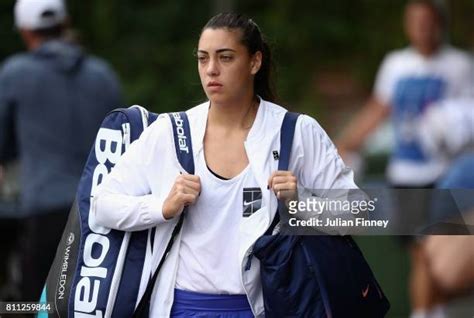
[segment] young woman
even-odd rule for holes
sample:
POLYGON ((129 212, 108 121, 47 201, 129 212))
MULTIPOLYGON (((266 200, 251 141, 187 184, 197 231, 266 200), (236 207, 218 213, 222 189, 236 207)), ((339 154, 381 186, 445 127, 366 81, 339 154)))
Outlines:
POLYGON ((195 164, 195 175, 186 175, 176 159, 171 123, 168 116, 162 116, 143 133, 139 140, 132 144, 108 177, 104 180, 95 196, 96 217, 99 224, 114 229, 130 231, 156 227, 153 255, 144 271, 147 278, 157 267, 174 227, 184 207, 189 206, 182 228, 158 276, 151 302, 151 317, 207 316, 218 317, 260 317, 265 314, 260 282, 258 261, 254 257, 249 271, 243 268, 254 243, 271 224, 277 207, 277 196, 283 200, 295 193, 298 187, 313 189, 337 189, 356 188, 351 171, 346 168, 325 132, 312 117, 300 116, 297 122, 290 161, 290 171, 277 171, 278 161, 272 153, 280 148, 280 126, 287 110, 271 102, 275 99, 270 85, 271 58, 270 51, 257 25, 251 20, 238 14, 218 14, 203 27, 197 50, 198 70, 203 88, 209 101, 188 110, 195 164), (252 201, 247 195, 253 193, 252 201), (253 209, 246 209, 250 203, 253 209))

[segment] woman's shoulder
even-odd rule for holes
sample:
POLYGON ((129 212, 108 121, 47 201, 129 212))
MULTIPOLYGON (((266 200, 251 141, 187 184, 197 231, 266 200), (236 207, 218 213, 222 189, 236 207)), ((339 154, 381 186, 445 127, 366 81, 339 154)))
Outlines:
POLYGON ((147 139, 151 139, 160 138, 160 140, 164 137, 162 136, 170 135, 171 130, 170 128, 171 124, 168 113, 161 113, 153 123, 151 124, 146 128, 145 129, 140 137, 141 139, 145 138, 147 139))
POLYGON ((256 118, 254 124, 259 128, 263 128, 266 132, 272 131, 276 131, 281 124, 283 120, 284 116, 287 111, 285 108, 273 102, 268 101, 261 99, 259 107, 256 118))
MULTIPOLYGON (((301 131, 303 133, 308 133, 312 132, 317 133, 321 138, 327 134, 315 118, 309 115, 301 112, 296 124, 296 129, 301 131)), ((289 110, 282 106, 272 102, 264 101, 264 107, 267 117, 271 117, 276 122, 282 122, 285 115, 289 110)))
POLYGON ((320 133, 322 133, 325 131, 324 130, 317 120, 317 119, 307 114, 303 114, 300 116, 300 120, 299 123, 302 128, 308 129, 310 128, 320 133))
POLYGON ((170 114, 177 113, 185 112, 189 121, 194 120, 198 117, 202 117, 206 115, 209 103, 210 102, 205 102, 188 109, 184 111, 180 111, 167 113, 161 113, 153 124, 151 124, 149 128, 154 131, 155 134, 167 133, 171 132, 170 127, 171 127, 170 114))

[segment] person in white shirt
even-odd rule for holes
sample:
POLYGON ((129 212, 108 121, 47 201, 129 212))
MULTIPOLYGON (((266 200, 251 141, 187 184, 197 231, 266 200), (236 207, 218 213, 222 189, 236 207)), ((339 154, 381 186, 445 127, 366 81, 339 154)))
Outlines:
MULTIPOLYGON (((395 188, 432 188, 449 166, 445 158, 428 151, 422 145, 418 127, 425 113, 444 99, 474 95, 474 73, 473 60, 468 54, 443 43, 444 15, 432 1, 424 0, 411 0, 405 8, 404 25, 406 34, 410 43, 409 47, 389 53, 385 58, 378 72, 373 94, 370 100, 348 125, 337 142, 339 152, 349 165, 350 154, 359 150, 369 135, 390 115, 395 135, 395 145, 386 170, 386 175, 389 185, 395 188)), ((432 305, 428 290, 424 288, 424 281, 428 280, 419 245, 414 243, 411 247, 412 269, 410 284, 411 299, 414 316, 427 312, 432 305)), ((417 197, 420 203, 427 205, 430 198, 417 197)), ((410 222, 410 220, 404 219, 399 222, 410 222)), ((398 207, 406 211, 407 207, 398 207)))
POLYGON ((308 189, 356 189, 351 170, 346 167, 325 132, 313 118, 302 114, 297 121, 291 154, 289 171, 277 171, 278 159, 274 154, 280 147, 280 129, 286 110, 272 102, 274 98, 271 82, 271 53, 256 23, 240 14, 219 14, 211 19, 202 29, 196 54, 199 74, 204 91, 210 100, 187 111, 191 132, 196 175, 187 175, 176 159, 171 124, 167 115, 162 115, 133 143, 95 193, 93 202, 97 224, 114 229, 132 231, 156 227, 152 255, 146 260, 138 300, 142 295, 151 274, 157 267, 175 224, 186 205, 187 211, 182 228, 159 273, 151 299, 150 315, 154 317, 178 317, 195 315, 218 317, 261 317, 265 316, 258 262, 254 256, 249 271, 244 268, 254 243, 270 226, 277 208, 277 199, 293 198, 300 187, 308 189))
POLYGON ((411 44, 409 47, 389 53, 382 63, 378 72, 372 98, 344 131, 337 143, 338 149, 344 159, 347 153, 358 151, 371 132, 390 115, 395 130, 395 146, 386 171, 388 181, 392 186, 408 188, 421 188, 433 185, 447 167, 445 162, 423 151, 417 133, 417 126, 426 111, 435 106, 437 101, 448 98, 454 98, 474 95, 474 66, 472 58, 466 53, 443 43, 442 39, 444 20, 439 10, 431 1, 409 1, 405 13, 405 30, 411 44))

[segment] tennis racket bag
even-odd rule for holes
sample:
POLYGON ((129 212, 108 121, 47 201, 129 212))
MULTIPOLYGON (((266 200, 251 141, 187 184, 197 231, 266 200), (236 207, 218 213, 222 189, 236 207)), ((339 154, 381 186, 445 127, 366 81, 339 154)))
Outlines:
POLYGON ((131 143, 139 137, 143 130, 157 118, 157 114, 151 113, 138 105, 125 109, 118 109, 109 113, 102 123, 80 179, 75 201, 72 208, 39 302, 52 304, 53 314, 41 313, 38 317, 129 317, 134 313, 146 253, 150 253, 148 241, 151 230, 128 232, 113 230, 97 225, 91 211, 91 199, 97 187, 111 170, 131 143))

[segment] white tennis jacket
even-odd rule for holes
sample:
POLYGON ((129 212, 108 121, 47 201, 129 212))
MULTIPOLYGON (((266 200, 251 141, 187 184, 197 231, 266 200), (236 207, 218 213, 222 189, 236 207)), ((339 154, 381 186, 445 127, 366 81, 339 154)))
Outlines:
MULTIPOLYGON (((153 244, 149 244, 138 297, 140 299, 145 290, 147 282, 162 256, 178 218, 166 221, 162 214, 162 206, 177 176, 184 171, 176 157, 172 128, 169 116, 163 114, 145 130, 137 141, 133 142, 114 168, 97 189, 92 202, 97 224, 103 226, 124 231, 133 231, 156 227, 156 233, 153 244)), ((259 272, 259 261, 253 256, 250 270, 245 270, 247 258, 255 241, 264 233, 271 223, 277 208, 277 198, 267 187, 267 181, 272 172, 277 171, 278 163, 272 152, 280 150, 280 130, 286 109, 261 99, 256 118, 245 142, 245 148, 251 169, 262 191, 262 207, 250 216, 242 219, 239 232, 240 238, 239 258, 241 263, 241 279, 253 312, 256 317, 264 317, 264 307, 259 272)), ((298 179, 298 187, 309 189, 352 189, 357 188, 353 180, 353 173, 344 164, 326 133, 313 118, 302 114, 297 121, 290 161, 290 169, 298 179)), ((168 317, 172 308, 180 244, 179 234, 160 272, 153 292, 151 304, 151 317, 168 317)), ((208 115, 209 101, 187 111, 192 137, 192 145, 195 159, 203 150, 203 141, 208 115)))

